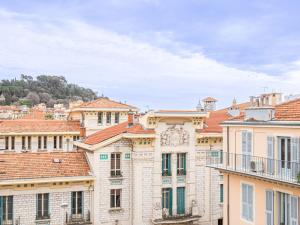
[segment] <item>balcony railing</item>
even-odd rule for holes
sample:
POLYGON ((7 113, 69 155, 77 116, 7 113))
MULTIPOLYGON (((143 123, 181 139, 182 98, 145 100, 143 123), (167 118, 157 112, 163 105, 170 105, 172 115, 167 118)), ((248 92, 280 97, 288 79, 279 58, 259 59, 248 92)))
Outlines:
POLYGON ((74 214, 68 215, 70 214, 66 213, 66 221, 65 221, 67 225, 74 225, 81 224, 79 225, 91 224, 91 222, 90 211, 88 211, 86 215, 80 214, 74 214))
POLYGON ((300 163, 296 162, 280 160, 249 155, 230 153, 219 151, 211 151, 207 152, 206 165, 213 168, 245 174, 254 176, 258 176, 264 178, 272 180, 296 184, 300 185, 300 163))

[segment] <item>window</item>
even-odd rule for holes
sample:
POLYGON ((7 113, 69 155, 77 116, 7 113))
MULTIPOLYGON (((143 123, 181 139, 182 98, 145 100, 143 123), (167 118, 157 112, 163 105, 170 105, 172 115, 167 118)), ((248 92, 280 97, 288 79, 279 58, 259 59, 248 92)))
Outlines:
POLYGON ((25 150, 26 148, 26 144, 25 146, 26 142, 26 139, 25 138, 27 137, 23 136, 22 137, 22 150, 25 150))
POLYGON ((110 207, 113 208, 121 208, 121 189, 112 189, 110 195, 111 199, 110 197, 111 200, 110 201, 110 207))
POLYGON ((162 191, 162 208, 163 210, 166 209, 168 210, 169 215, 172 215, 172 189, 170 188, 163 188, 162 191))
POLYGON ((112 177, 117 176, 121 176, 121 171, 120 164, 121 154, 119 153, 112 153, 111 156, 111 175, 112 177))
POLYGON ((224 184, 220 184, 220 203, 223 203, 224 201, 224 184))
POLYGON ((40 136, 38 136, 38 149, 41 149, 42 141, 42 137, 40 136))
POLYGON ((73 136, 73 141, 75 141, 79 140, 80 137, 78 136, 73 136))
POLYGON ((98 112, 98 124, 102 124, 103 122, 103 112, 98 112))
MULTIPOLYGON (((0 211, 0 215, 2 214, 2 219, 5 225, 6 224, 13 224, 13 196, 3 196, 2 199, 2 213, 0 211)), ((0 199, 1 201, 1 196, 0 199)))
POLYGON ((71 197, 71 208, 72 206, 71 212, 73 217, 77 217, 81 218, 82 217, 83 209, 83 192, 81 191, 77 191, 79 192, 72 192, 71 197))
POLYGON ((59 149, 62 149, 63 147, 63 136, 59 136, 59 149))
POLYGON ((252 222, 253 220, 253 186, 246 184, 242 184, 242 218, 248 221, 252 222))
POLYGON ((27 139, 27 146, 30 151, 31 148, 31 136, 28 136, 27 139))
POLYGON ((107 112, 106 115, 106 123, 109 124, 111 123, 111 112, 107 112))
POLYGON ((115 115, 115 123, 118 124, 119 122, 120 117, 120 113, 118 112, 116 112, 115 115))
POLYGON ((47 136, 44 136, 44 149, 47 149, 47 136))
POLYGON ((223 219, 221 218, 222 219, 218 219, 218 225, 223 225, 223 219))
POLYGON ((171 176, 171 154, 162 154, 162 175, 165 176, 171 176))
POLYGON ((251 158, 252 152, 252 133, 248 131, 242 131, 242 168, 248 170, 250 169, 251 158))
POLYGON ((7 135, 5 138, 5 150, 8 150, 9 148, 9 138, 7 135))
POLYGON ((186 175, 186 153, 180 153, 178 154, 177 155, 177 175, 186 175))
POLYGON ((53 145, 54 149, 57 149, 57 136, 54 136, 53 139, 53 145))
POLYGON ((14 150, 15 148, 15 138, 13 135, 11 138, 11 150, 14 150))
POLYGON ((49 211, 49 195, 48 193, 45 193, 41 194, 37 194, 37 216, 36 218, 37 220, 48 219, 50 218, 49 211))

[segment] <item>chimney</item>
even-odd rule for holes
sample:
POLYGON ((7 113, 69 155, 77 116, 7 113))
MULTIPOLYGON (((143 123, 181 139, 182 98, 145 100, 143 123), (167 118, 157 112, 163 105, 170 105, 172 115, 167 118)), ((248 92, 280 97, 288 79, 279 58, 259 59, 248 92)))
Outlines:
POLYGON ((134 115, 132 111, 130 110, 128 113, 128 127, 129 127, 133 126, 134 122, 134 115))

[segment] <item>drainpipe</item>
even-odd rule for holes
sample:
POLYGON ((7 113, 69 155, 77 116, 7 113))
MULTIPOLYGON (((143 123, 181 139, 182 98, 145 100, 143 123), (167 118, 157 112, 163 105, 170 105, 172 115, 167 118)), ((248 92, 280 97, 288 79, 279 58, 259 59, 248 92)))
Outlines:
POLYGON ((130 195, 129 197, 130 201, 129 205, 130 209, 129 208, 130 212, 130 217, 129 215, 130 220, 130 224, 133 225, 133 196, 132 191, 133 181, 132 177, 134 176, 132 176, 133 170, 133 162, 132 158, 133 148, 133 144, 131 140, 131 147, 130 162, 130 166, 129 171, 130 169, 129 180, 129 195, 130 195))
MULTIPOLYGON (((230 225, 230 221, 229 214, 230 210, 229 209, 229 186, 230 188, 229 181, 229 174, 227 174, 227 225, 230 225)), ((229 145, 230 147, 229 142, 229 126, 227 126, 227 163, 229 166, 229 145)))

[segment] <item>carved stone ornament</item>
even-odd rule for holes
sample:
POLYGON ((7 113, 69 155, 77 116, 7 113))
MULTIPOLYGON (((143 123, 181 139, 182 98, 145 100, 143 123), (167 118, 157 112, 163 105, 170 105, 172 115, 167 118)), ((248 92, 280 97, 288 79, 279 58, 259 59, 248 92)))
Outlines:
POLYGON ((187 131, 183 129, 183 126, 181 125, 172 125, 165 131, 161 133, 161 146, 177 146, 188 145, 189 143, 189 135, 187 131))

